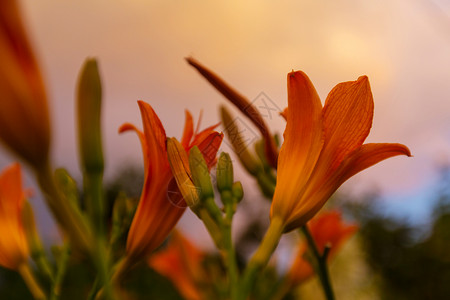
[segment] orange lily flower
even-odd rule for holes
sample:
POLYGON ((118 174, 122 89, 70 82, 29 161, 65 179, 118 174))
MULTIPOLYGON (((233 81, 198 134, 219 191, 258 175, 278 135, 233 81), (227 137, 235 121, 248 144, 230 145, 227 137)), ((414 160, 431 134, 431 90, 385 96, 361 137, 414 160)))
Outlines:
POLYGON ((16 163, 5 169, 0 175, 0 265, 9 269, 18 270, 20 266, 26 262, 29 256, 29 249, 23 224, 22 217, 22 211, 24 203, 25 195, 22 185, 21 172, 20 165, 16 163))
MULTIPOLYGON (((345 224, 342 220, 340 212, 336 211, 329 211, 320 214, 311 220, 307 225, 314 240, 320 254, 323 254, 325 247, 330 247, 327 258, 328 261, 334 258, 342 244, 355 233, 358 228, 356 225, 345 224)), ((294 286, 298 285, 312 277, 314 274, 314 270, 309 261, 305 257, 308 247, 306 242, 302 242, 297 253, 296 258, 289 272, 287 277, 293 287, 294 286)))
MULTIPOLYGON (((118 132, 133 130, 139 135, 144 158, 145 180, 139 204, 131 225, 127 241, 127 255, 132 258, 138 260, 148 255, 163 242, 185 211, 186 205, 178 189, 170 168, 167 156, 166 139, 165 131, 158 117, 150 105, 142 101, 138 101, 143 123, 144 133, 129 123, 122 125, 118 132)), ((186 110, 186 121, 181 144, 188 150, 195 145, 199 147, 208 163, 213 164, 216 159, 216 155, 224 135, 213 130, 217 125, 209 127, 200 132, 194 131, 192 115, 186 110)))
POLYGON ((411 156, 409 149, 402 144, 390 143, 375 143, 363 144, 371 128, 373 116, 373 100, 368 78, 363 76, 354 81, 339 83, 329 94, 323 108, 321 102, 313 85, 305 73, 299 71, 288 73, 288 108, 286 113, 287 123, 284 135, 284 141, 278 157, 277 180, 271 208, 271 218, 280 218, 284 223, 284 231, 286 232, 303 225, 316 214, 338 187, 348 179, 357 173, 387 158, 398 155, 404 155, 411 156))
POLYGON ((178 231, 174 231, 171 236, 168 246, 164 249, 156 253, 149 258, 148 262, 151 268, 170 279, 181 294, 185 299, 194 300, 204 299, 202 296, 198 283, 202 281, 205 276, 201 267, 201 263, 205 257, 205 253, 201 251, 179 232, 178 231))
POLYGON ((27 38, 26 32, 21 18, 17 0, 0 1, 0 94, 3 98, 0 102, 0 140, 8 147, 35 168, 41 168, 48 160, 48 156, 50 140, 50 125, 46 94, 40 71, 31 46, 27 38))

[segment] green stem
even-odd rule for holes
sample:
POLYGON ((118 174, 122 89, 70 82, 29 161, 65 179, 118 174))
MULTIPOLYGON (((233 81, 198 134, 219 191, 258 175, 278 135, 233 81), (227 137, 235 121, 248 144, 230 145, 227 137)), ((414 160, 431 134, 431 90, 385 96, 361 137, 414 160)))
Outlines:
POLYGON ((223 249, 223 240, 222 229, 221 231, 222 224, 217 224, 215 220, 211 217, 210 213, 204 208, 200 208, 195 212, 200 219, 201 219, 207 230, 209 234, 213 240, 215 244, 218 249, 223 249))
POLYGON ((70 246, 68 242, 66 242, 63 247, 62 249, 60 258, 58 260, 57 267, 57 271, 51 290, 50 300, 55 300, 59 299, 61 290, 61 286, 67 269, 67 264, 69 260, 70 254, 70 246))
POLYGON ((289 278, 283 277, 275 284, 274 285, 272 289, 265 295, 264 299, 271 300, 282 300, 289 292, 292 288, 292 284, 289 278))
POLYGON ((258 273, 262 271, 267 264, 271 256, 275 250, 278 245, 280 239, 282 235, 284 228, 284 223, 282 219, 276 217, 272 219, 268 229, 259 247, 255 253, 250 260, 244 272, 241 290, 239 295, 239 299, 246 299, 250 293, 254 285, 257 278, 258 273))
POLYGON ((97 276, 93 284, 90 292, 87 298, 87 300, 94 300, 100 288, 99 284, 100 280, 99 281, 99 276, 97 276))
POLYGON ((29 267, 27 264, 23 264, 19 266, 18 270, 31 293, 34 299, 39 300, 45 300, 46 298, 45 294, 44 293, 36 280, 29 267))
POLYGON ((86 198, 85 201, 91 223, 97 235, 97 237, 101 236, 103 238, 105 234, 104 227, 104 222, 105 218, 104 213, 103 181, 103 171, 96 172, 92 172, 84 171, 83 175, 84 193, 86 198))
POLYGON ((316 259, 317 263, 317 272, 325 294, 327 300, 335 300, 334 294, 329 275, 326 259, 326 255, 321 255, 313 238, 307 226, 305 224, 301 229, 305 236, 307 240, 310 249, 311 249, 313 254, 316 259))
POLYGON ((228 270, 229 278, 229 287, 231 299, 238 299, 238 295, 239 291, 238 289, 239 279, 239 275, 236 258, 236 255, 232 240, 232 217, 234 212, 233 210, 232 203, 225 206, 226 213, 225 220, 222 232, 223 232, 223 240, 224 248, 222 252, 223 254, 225 264, 228 270))
POLYGON ((44 251, 44 249, 39 249, 37 250, 32 252, 31 256, 37 267, 39 271, 47 276, 49 280, 53 283, 55 279, 53 273, 53 269, 44 251))
POLYGON ((96 240, 96 244, 95 263, 97 264, 97 268, 99 273, 99 277, 102 284, 104 293, 105 299, 109 299, 111 300, 115 299, 113 291, 113 286, 111 282, 110 265, 109 254, 105 246, 105 241, 103 238, 99 238, 96 240))
POLYGON ((70 238, 73 243, 72 244, 85 251, 91 250, 91 243, 92 237, 89 228, 84 219, 80 211, 66 199, 58 189, 55 183, 49 164, 45 164, 44 166, 36 171, 38 182, 46 198, 46 201, 55 218, 70 238))

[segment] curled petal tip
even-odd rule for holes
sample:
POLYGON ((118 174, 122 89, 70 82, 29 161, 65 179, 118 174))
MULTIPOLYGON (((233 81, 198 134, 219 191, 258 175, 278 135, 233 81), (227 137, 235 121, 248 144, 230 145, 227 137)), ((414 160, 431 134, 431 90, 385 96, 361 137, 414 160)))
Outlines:
POLYGON ((413 157, 413 156, 410 151, 410 150, 407 146, 403 145, 402 145, 404 149, 404 154, 409 157, 413 157))
POLYGON ((126 131, 133 130, 135 129, 135 126, 129 123, 125 123, 123 124, 119 127, 118 132, 120 134, 126 131))

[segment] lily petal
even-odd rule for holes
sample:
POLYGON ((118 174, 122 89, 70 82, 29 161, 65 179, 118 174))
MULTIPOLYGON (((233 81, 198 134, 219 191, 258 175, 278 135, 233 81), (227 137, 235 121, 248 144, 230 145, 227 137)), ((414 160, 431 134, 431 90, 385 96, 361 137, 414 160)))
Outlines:
MULTIPOLYGON (((143 156, 144 166, 144 170, 148 170, 148 165, 147 152, 148 154, 147 144, 145 138, 144 133, 131 123, 123 123, 125 124, 121 125, 118 131, 119 133, 123 133, 127 131, 133 131, 137 134, 141 144, 143 156)), ((144 173, 147 174, 147 172, 144 173)))
POLYGON ((199 149, 202 153, 205 160, 209 168, 211 168, 216 163, 217 159, 217 154, 224 136, 223 137, 223 133, 213 132, 197 143, 197 145, 199 149))
POLYGON ((147 152, 149 172, 152 176, 156 176, 164 170, 168 168, 168 163, 166 155, 166 136, 164 128, 160 120, 156 114, 153 109, 149 104, 142 101, 138 101, 139 107, 141 111, 141 114, 144 131, 144 135, 147 142, 147 152))
POLYGON ((187 110, 185 110, 185 124, 183 133, 181 141, 181 145, 182 144, 184 148, 187 148, 194 134, 193 118, 191 113, 187 110))
POLYGON ((332 172, 349 153, 361 146, 369 133, 372 125, 374 104, 369 82, 367 76, 362 76, 356 81, 343 82, 334 87, 327 97, 323 110, 323 122, 324 126, 325 142, 320 164, 327 166, 328 172, 332 172))
POLYGON ((391 143, 372 143, 363 145, 348 155, 330 177, 322 181, 317 181, 309 186, 303 197, 310 200, 295 208, 302 213, 302 217, 296 219, 296 221, 292 224, 291 229, 302 225, 315 215, 332 195, 345 181, 359 172, 376 164, 381 161, 394 156, 401 155, 411 156, 410 150, 405 146, 401 144, 391 143))
POLYGON ((277 184, 272 204, 271 215, 278 214, 285 217, 291 214, 296 202, 301 196, 303 189, 313 170, 320 154, 323 144, 322 119, 322 106, 318 95, 313 85, 305 73, 300 71, 296 72, 292 72, 288 74, 288 98, 287 123, 284 135, 284 141, 279 154, 277 174, 277 184))
POLYGON ((410 157, 412 156, 409 148, 402 144, 394 143, 371 143, 363 145, 347 156, 336 171, 335 179, 339 185, 340 185, 348 179, 359 172, 376 164, 381 161, 394 156, 403 155, 410 157))
POLYGON ((22 182, 20 165, 16 163, 3 171, 0 175, 0 265, 11 269, 15 270, 28 259, 29 253, 28 243, 27 242, 22 220, 22 211, 24 203, 24 192, 22 186, 22 182))

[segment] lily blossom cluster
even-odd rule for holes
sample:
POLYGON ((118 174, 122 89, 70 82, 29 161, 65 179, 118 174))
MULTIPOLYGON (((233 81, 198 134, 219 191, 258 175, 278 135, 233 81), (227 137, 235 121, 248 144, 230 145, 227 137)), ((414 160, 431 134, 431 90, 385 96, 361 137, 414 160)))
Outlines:
POLYGON ((322 207, 345 181, 359 172, 385 159, 399 155, 412 156, 405 145, 394 143, 364 143, 372 125, 374 105, 368 78, 364 75, 353 81, 340 83, 330 92, 323 106, 312 83, 306 74, 300 71, 292 72, 287 75, 288 106, 283 115, 287 121, 281 148, 277 138, 255 106, 216 74, 192 58, 186 60, 257 127, 262 138, 253 145, 246 145, 233 116, 222 106, 221 115, 228 138, 235 134, 231 143, 243 166, 255 180, 264 198, 271 202, 271 209, 261 213, 262 219, 270 220, 266 233, 249 260, 240 245, 236 245, 234 215, 239 212, 243 198, 248 208, 259 203, 244 194, 243 184, 235 178, 233 155, 219 151, 224 137, 216 124, 201 130, 194 123, 191 113, 185 109, 185 122, 181 139, 167 137, 163 124, 151 104, 138 100, 143 130, 130 123, 122 124, 118 133, 134 131, 139 139, 143 156, 144 180, 140 196, 135 199, 121 191, 109 198, 103 182, 104 167, 101 124, 102 96, 102 82, 96 58, 87 59, 81 70, 75 94, 82 189, 64 168, 53 170, 49 154, 51 134, 46 92, 42 76, 23 25, 17 1, 0 1, 0 142, 32 170, 46 204, 54 218, 63 238, 50 254, 42 245, 22 183, 20 166, 16 163, 0 172, 0 266, 20 273, 34 299, 96 299, 119 300, 123 297, 134 299, 147 299, 149 294, 133 285, 133 275, 143 270, 144 289, 162 289, 147 274, 159 274, 169 280, 182 297, 189 299, 269 299, 271 295, 277 295, 280 280, 285 280, 290 290, 315 274, 320 278, 327 299, 334 299, 331 283, 328 277, 327 263, 358 227, 343 222, 339 213, 335 211, 320 213, 322 207), (298 228, 307 243, 300 244, 297 256, 285 278, 266 268, 283 234, 298 228), (174 229, 188 206, 205 228, 218 251, 208 253, 199 249, 174 229), (96 279, 67 277, 79 265, 93 272, 96 279))

